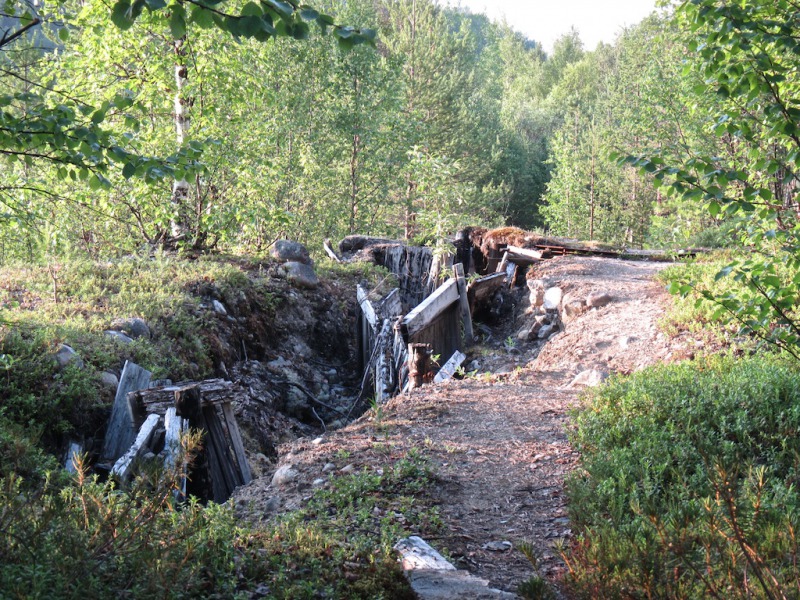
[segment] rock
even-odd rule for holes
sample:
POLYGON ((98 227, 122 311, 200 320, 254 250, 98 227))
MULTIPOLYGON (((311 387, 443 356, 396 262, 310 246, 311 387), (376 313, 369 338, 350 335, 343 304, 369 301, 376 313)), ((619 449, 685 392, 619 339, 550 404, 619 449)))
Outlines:
POLYGON ((311 260, 307 248, 302 244, 298 242, 287 240, 277 240, 273 246, 271 252, 272 257, 282 263, 295 262, 306 264, 311 264, 311 260))
POLYGON ((121 332, 113 330, 107 330, 103 332, 105 335, 114 339, 124 344, 128 344, 133 342, 133 339, 121 332))
POLYGON ((529 301, 532 308, 538 308, 543 304, 545 293, 545 287, 542 280, 528 280, 527 283, 530 293, 529 301))
POLYGON ((606 292, 592 292, 587 296, 586 301, 586 306, 590 308, 597 308, 602 307, 608 304, 613 301, 613 296, 606 292))
POLYGON ((101 383, 106 387, 112 389, 116 389, 118 385, 118 380, 117 376, 113 373, 109 372, 101 372, 101 383))
POLYGON ((216 299, 212 299, 212 307, 214 311, 218 314, 223 316, 227 316, 228 312, 223 303, 216 299))
POLYGON ((510 550, 513 546, 510 541, 493 541, 485 544, 481 547, 485 550, 488 550, 496 552, 505 552, 510 550))
POLYGON ((277 511, 280 507, 281 503, 279 496, 274 496, 270 498, 265 502, 264 507, 265 512, 273 512, 277 511))
POLYGON ((144 320, 140 318, 132 318, 128 319, 118 319, 112 322, 111 329, 121 332, 134 339, 143 338, 151 338, 151 333, 150 328, 144 320))
POLYGON ((295 470, 291 464, 287 464, 278 468, 274 474, 272 480, 272 485, 275 486, 280 487, 294 481, 298 478, 299 474, 297 470, 295 470))
POLYGON ((327 473, 333 471, 336 467, 334 463, 327 463, 323 466, 322 471, 323 473, 327 473))
POLYGON ((533 338, 532 331, 531 327, 523 327, 517 332, 516 337, 520 342, 526 342, 533 338))
POLYGON ((618 345, 619 345, 621 349, 627 349, 630 344, 636 338, 632 338, 628 336, 623 336, 618 339, 618 345))
POLYGON ((579 385, 590 387, 596 386, 603 382, 608 376, 608 374, 602 371, 595 369, 591 369, 579 373, 567 387, 573 387, 579 385))
POLYGON ((322 478, 318 478, 313 481, 312 484, 313 487, 319 487, 325 484, 326 483, 326 479, 322 478))
POLYGON ((549 323, 541 326, 537 334, 539 339, 545 339, 551 336, 558 328, 558 324, 549 323))
POLYGON ((587 308, 584 300, 579 300, 577 299, 567 302, 565 298, 562 311, 563 315, 566 319, 571 319, 576 317, 583 313, 587 308))
POLYGON ((73 348, 63 343, 55 354, 54 357, 60 369, 72 364, 79 368, 84 368, 84 363, 80 357, 73 348))
POLYGON ((340 468, 340 473, 351 473, 355 471, 355 467, 353 464, 349 464, 341 469, 340 468))
POLYGON ((317 446, 322 444, 324 440, 324 438, 322 437, 317 437, 311 441, 311 444, 317 446))
POLYGON ((562 289, 558 287, 551 287, 544 292, 543 305, 546 311, 557 311, 560 307, 563 295, 562 289))
POLYGON ((319 280, 313 268, 309 265, 304 263, 292 261, 285 263, 285 267, 288 281, 296 287, 308 289, 315 289, 319 284, 319 280))

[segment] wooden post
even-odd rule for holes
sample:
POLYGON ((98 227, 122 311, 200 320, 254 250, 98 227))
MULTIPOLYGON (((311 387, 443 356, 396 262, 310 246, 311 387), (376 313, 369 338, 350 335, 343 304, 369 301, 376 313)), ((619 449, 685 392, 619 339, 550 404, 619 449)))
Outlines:
POLYGON ((431 351, 431 347, 427 344, 413 343, 408 346, 409 384, 410 391, 423 385, 424 379, 429 370, 431 351))
POLYGON ((136 438, 136 432, 134 420, 128 401, 128 393, 134 391, 148 388, 152 373, 129 361, 126 361, 119 382, 103 446, 102 458, 111 461, 115 461, 127 451, 136 438))
POLYGON ((151 413, 145 421, 136 437, 134 442, 125 454, 117 460, 111 472, 116 475, 123 481, 127 480, 131 472, 135 459, 144 453, 160 420, 159 416, 151 413))
POLYGON ((230 402, 221 404, 231 442, 239 467, 242 479, 244 484, 248 484, 252 479, 252 475, 247 461, 239 428, 230 402))
POLYGON ((460 263, 453 264, 453 270, 457 285, 459 297, 459 305, 464 334, 464 343, 468 345, 472 344, 474 337, 474 333, 472 323, 466 282, 463 269, 463 265, 460 263))

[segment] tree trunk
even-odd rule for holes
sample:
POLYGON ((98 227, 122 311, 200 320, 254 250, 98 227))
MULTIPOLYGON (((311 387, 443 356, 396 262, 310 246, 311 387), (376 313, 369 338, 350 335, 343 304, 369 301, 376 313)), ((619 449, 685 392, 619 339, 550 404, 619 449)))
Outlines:
MULTIPOLYGON (((190 101, 184 96, 188 78, 188 68, 185 63, 186 53, 186 36, 175 40, 173 46, 176 57, 175 76, 176 89, 174 100, 174 119, 176 134, 176 142, 179 147, 183 145, 188 135, 190 118, 188 114, 188 108, 190 101)), ((172 214, 171 229, 172 243, 186 240, 189 234, 189 183, 184 179, 176 179, 173 183, 171 202, 172 214)))

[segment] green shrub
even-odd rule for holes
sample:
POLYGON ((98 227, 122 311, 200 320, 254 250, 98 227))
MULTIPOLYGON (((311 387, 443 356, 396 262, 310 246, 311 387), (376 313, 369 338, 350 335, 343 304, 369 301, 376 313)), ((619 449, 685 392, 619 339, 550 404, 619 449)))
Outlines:
POLYGON ((796 595, 798 547, 795 536, 800 522, 800 435, 800 379, 796 368, 779 358, 762 356, 745 360, 718 357, 701 362, 663 366, 622 379, 614 379, 594 393, 587 405, 576 413, 572 441, 582 456, 582 466, 568 482, 572 517, 579 536, 567 558, 575 590, 585 597, 620 598, 775 598, 796 595))

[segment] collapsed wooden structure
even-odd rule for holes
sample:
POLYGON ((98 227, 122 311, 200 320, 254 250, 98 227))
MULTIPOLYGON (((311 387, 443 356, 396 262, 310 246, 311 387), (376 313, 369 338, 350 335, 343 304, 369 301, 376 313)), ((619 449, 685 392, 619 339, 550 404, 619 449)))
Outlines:
POLYGON ((102 458, 110 464, 110 473, 124 482, 131 477, 139 461, 149 453, 158 455, 168 469, 182 470, 181 492, 184 496, 187 491, 201 498, 224 503, 237 486, 248 483, 252 478, 239 428, 232 408, 233 384, 227 380, 217 379, 173 385, 169 382, 150 382, 151 374, 134 363, 126 362, 120 380, 105 440, 102 458), (203 437, 201 449, 190 467, 192 473, 187 473, 182 437, 190 427, 201 432, 203 437))

